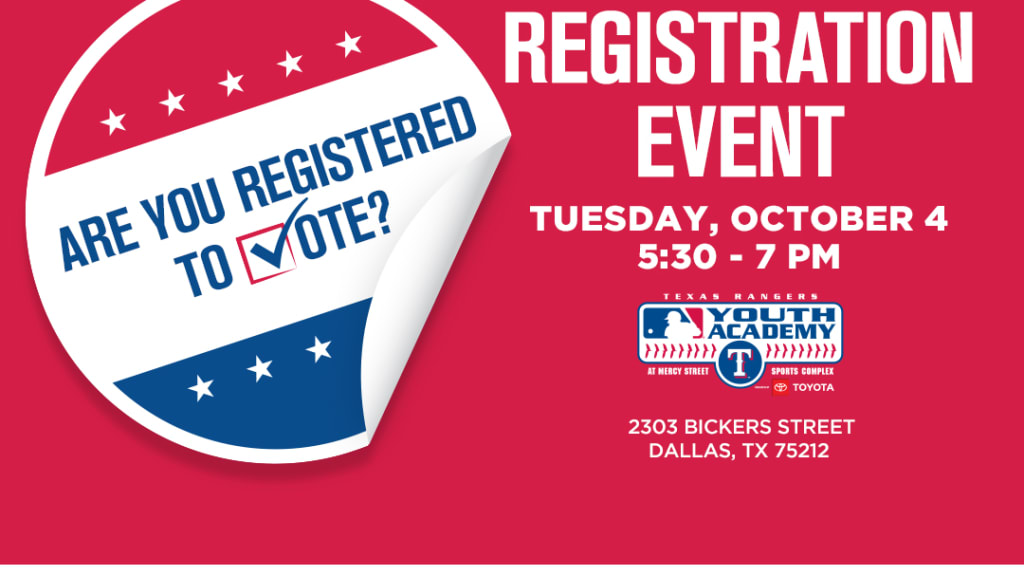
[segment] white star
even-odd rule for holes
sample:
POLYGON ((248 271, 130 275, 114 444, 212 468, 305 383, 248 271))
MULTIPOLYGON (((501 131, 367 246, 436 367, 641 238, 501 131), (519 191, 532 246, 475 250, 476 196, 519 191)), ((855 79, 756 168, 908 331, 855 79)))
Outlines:
POLYGON ((303 72, 299 66, 299 61, 302 57, 302 55, 292 57, 288 51, 286 51, 286 59, 282 62, 278 63, 277 65, 284 67, 286 72, 286 77, 288 77, 292 71, 303 72))
POLYGON ((210 387, 214 380, 207 381, 203 381, 201 377, 197 374, 197 384, 189 389, 196 392, 197 396, 197 404, 203 396, 213 397, 210 387))
POLYGON ((317 337, 315 337, 315 343, 313 347, 306 349, 315 354, 314 361, 316 363, 322 357, 332 358, 328 352, 327 349, 331 342, 321 343, 317 337))
POLYGON ((184 95, 184 94, 176 96, 168 89, 168 99, 164 101, 160 102, 160 104, 168 107, 168 117, 176 110, 184 111, 184 109, 181 105, 181 101, 184 95))
POLYGON ((337 46, 345 48, 345 57, 347 58, 349 54, 353 51, 362 53, 356 43, 361 39, 361 36, 352 38, 346 30, 345 35, 345 41, 338 43, 337 46))
POLYGON ((258 356, 256 356, 256 364, 248 369, 256 374, 256 381, 258 382, 262 376, 266 376, 269 378, 273 378, 269 371, 269 367, 272 361, 262 362, 258 356))
POLYGON ((109 111, 109 118, 100 123, 109 126, 109 135, 111 135, 117 130, 126 131, 122 123, 125 114, 116 115, 113 111, 108 109, 109 111))
POLYGON ((218 83, 218 84, 226 87, 227 91, 227 96, 230 96, 233 91, 237 91, 244 92, 240 85, 240 81, 245 75, 240 75, 236 77, 231 74, 230 71, 227 71, 227 80, 218 83))

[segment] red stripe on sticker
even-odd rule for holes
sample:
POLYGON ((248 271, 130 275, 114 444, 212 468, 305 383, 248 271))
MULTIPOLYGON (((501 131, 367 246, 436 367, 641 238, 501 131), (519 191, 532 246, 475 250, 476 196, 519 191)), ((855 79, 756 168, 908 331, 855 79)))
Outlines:
POLYGON ((213 2, 185 0, 158 13, 128 33, 93 68, 73 98, 61 122, 49 156, 46 173, 51 174, 201 125, 434 48, 434 43, 397 15, 369 1, 295 0, 288 3, 245 0, 220 0, 213 2))

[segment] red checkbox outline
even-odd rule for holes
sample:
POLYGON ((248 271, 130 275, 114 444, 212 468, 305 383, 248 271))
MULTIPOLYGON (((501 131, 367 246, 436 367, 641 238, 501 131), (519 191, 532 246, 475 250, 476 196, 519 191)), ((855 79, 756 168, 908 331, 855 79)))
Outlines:
MULTIPOLYGON (((243 246, 243 241, 253 237, 261 235, 276 229, 283 229, 284 224, 279 224, 236 238, 236 241, 242 257, 249 280, 252 285, 271 279, 291 271, 295 269, 286 270, 255 280, 251 271, 248 257, 243 246)), ((297 266, 290 243, 290 239, 286 237, 286 245, 290 255, 297 266)))

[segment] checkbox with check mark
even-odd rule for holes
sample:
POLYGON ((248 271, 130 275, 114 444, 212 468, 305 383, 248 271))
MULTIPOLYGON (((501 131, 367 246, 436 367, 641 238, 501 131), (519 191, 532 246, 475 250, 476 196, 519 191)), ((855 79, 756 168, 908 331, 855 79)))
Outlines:
POLYGON ((293 211, 285 223, 273 226, 245 235, 241 236, 236 239, 251 284, 256 284, 292 271, 298 267, 295 258, 288 236, 295 218, 299 211, 306 202, 305 198, 293 211))

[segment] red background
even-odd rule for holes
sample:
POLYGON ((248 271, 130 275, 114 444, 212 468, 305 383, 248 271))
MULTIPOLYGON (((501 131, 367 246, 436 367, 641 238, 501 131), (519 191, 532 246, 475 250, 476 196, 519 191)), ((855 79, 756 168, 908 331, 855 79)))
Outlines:
MULTIPOLYGON (((728 63, 726 85, 709 86, 700 77, 687 87, 504 84, 503 11, 624 8, 613 3, 513 1, 497 3, 414 2, 462 44, 490 81, 512 126, 513 140, 370 448, 323 462, 266 467, 220 460, 179 447, 143 429, 103 399, 70 361, 49 325, 34 289, 25 246, 24 191, 31 150, 48 104, 71 66, 94 39, 137 2, 109 0, 102 3, 20 2, 4 4, 4 166, 10 177, 0 227, 5 254, 4 394, 0 397, 0 562, 1020 562, 1021 468, 1019 324, 1020 187, 1016 172, 1020 143, 1019 6, 998 2, 919 2, 899 8, 975 11, 975 82, 970 85, 865 86, 855 61, 852 85, 748 86, 737 83, 738 65, 728 63), (844 305, 846 356, 837 369, 836 392, 772 398, 767 390, 730 390, 714 377, 647 377, 635 354, 637 306, 669 292, 806 292, 844 305), (834 178, 636 180, 636 105, 835 104, 848 107, 834 134, 834 178), (705 204, 724 229, 733 206, 909 204, 918 224, 934 205, 945 204, 950 227, 945 232, 801 234, 723 233, 713 241, 721 254, 744 250, 746 264, 721 263, 711 272, 640 271, 635 262, 639 243, 704 242, 691 234, 534 232, 530 204, 705 204), (648 460, 645 440, 626 435, 629 418, 856 418, 853 436, 835 437, 829 461, 728 461, 648 460), (841 271, 821 271, 755 270, 755 242, 842 242, 841 271)), ((775 9, 791 34, 795 10, 780 2, 738 2, 705 9, 775 9)), ((841 9, 891 11, 879 2, 847 3, 841 9)), ((680 8, 668 2, 644 2, 651 11, 680 8)))

